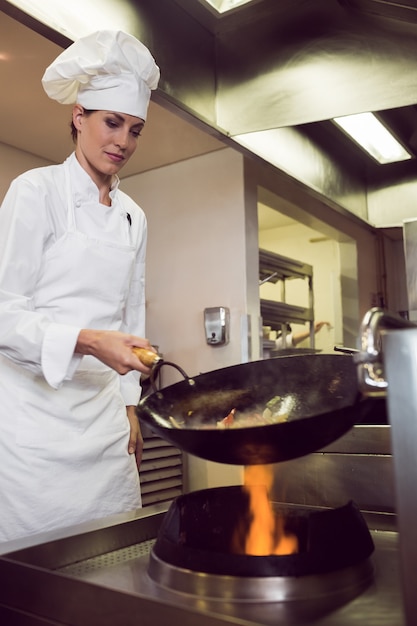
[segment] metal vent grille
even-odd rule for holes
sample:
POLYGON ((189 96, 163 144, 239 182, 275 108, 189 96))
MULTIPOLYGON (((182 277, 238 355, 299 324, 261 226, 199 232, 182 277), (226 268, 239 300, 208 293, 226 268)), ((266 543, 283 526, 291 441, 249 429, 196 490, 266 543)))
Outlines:
POLYGON ((182 452, 171 444, 160 438, 154 435, 144 426, 142 426, 142 432, 144 439, 144 447, 142 461, 140 468, 140 476, 142 499, 143 508, 157 503, 170 502, 183 493, 183 463, 182 452))

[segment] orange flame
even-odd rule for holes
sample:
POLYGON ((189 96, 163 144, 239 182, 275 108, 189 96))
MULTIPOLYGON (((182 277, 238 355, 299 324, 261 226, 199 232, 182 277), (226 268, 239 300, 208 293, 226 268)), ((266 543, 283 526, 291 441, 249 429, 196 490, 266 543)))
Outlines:
POLYGON ((257 556, 276 555, 286 555, 296 553, 298 549, 298 540, 296 536, 285 531, 284 518, 273 511, 270 499, 270 493, 273 483, 273 472, 271 466, 259 466, 247 466, 244 471, 244 487, 249 495, 251 520, 245 540, 244 553, 257 556))

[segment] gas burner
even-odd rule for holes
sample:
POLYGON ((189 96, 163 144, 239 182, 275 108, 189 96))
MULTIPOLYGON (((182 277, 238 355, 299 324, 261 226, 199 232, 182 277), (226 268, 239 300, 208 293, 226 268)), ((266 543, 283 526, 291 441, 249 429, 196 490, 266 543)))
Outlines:
POLYGON ((242 486, 201 490, 178 497, 172 504, 165 518, 150 556, 148 571, 150 577, 161 586, 177 591, 205 597, 246 601, 275 601, 314 598, 352 590, 361 591, 372 581, 373 567, 369 558, 374 549, 372 538, 359 509, 352 501, 337 509, 323 509, 286 505, 274 506, 274 513, 281 521, 285 533, 297 537, 298 552, 293 554, 259 556, 247 555, 236 540, 236 529, 250 523, 248 495, 242 486))

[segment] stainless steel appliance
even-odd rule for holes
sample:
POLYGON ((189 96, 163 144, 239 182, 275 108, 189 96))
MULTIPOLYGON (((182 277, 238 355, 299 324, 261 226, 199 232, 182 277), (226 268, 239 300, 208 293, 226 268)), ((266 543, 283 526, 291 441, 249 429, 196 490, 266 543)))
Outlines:
MULTIPOLYGON (((354 499, 361 512, 375 549, 360 554, 358 559, 324 572, 275 572, 270 577, 258 572, 244 572, 224 570, 209 572, 200 567, 208 551, 212 562, 221 564, 228 557, 206 541, 201 517, 192 518, 193 534, 204 539, 195 548, 197 555, 192 568, 187 560, 173 566, 156 547, 164 533, 177 536, 179 544, 184 544, 181 528, 174 520, 174 527, 163 528, 167 518, 166 507, 160 505, 96 524, 70 529, 64 534, 53 533, 3 546, 0 561, 0 622, 9 625, 34 626, 44 624, 83 626, 180 624, 210 626, 237 624, 243 626, 302 625, 330 626, 377 625, 414 626, 417 622, 417 602, 415 598, 416 559, 414 535, 417 501, 414 491, 417 478, 417 428, 415 417, 417 409, 416 375, 417 329, 391 330, 383 337, 390 423, 357 424, 345 435, 322 450, 274 465, 273 505, 277 508, 287 507, 314 514, 333 513, 354 499)), ((343 530, 350 531, 343 519, 337 526, 337 539, 332 548, 344 542, 343 530)), ((233 499, 227 494, 221 508, 226 509, 233 499)), ((217 521, 214 527, 221 530, 225 522, 217 521)), ((333 531, 327 529, 325 534, 329 539, 333 531)))
POLYGON ((17 551, 0 559, 1 597, 0 613, 1 623, 9 625, 62 624, 97 626, 141 624, 145 626, 174 623, 208 626, 233 623, 243 626, 287 624, 297 625, 308 624, 340 626, 366 623, 391 626, 404 624, 397 554, 397 533, 388 531, 371 531, 375 550, 370 564, 363 564, 357 569, 320 577, 308 576, 303 580, 289 577, 273 578, 272 582, 261 578, 219 577, 214 583, 207 574, 195 573, 189 591, 172 589, 166 586, 164 580, 157 582, 149 574, 149 556, 164 515, 161 510, 139 514, 136 518, 61 539, 45 538, 40 545, 17 551), (257 599, 254 589, 262 592, 257 599))
POLYGON ((296 484, 288 485, 287 500, 298 500, 298 506, 315 511, 331 510, 351 496, 363 506, 374 510, 361 512, 368 523, 375 551, 356 565, 326 574, 299 577, 285 576, 240 578, 223 575, 212 577, 206 573, 194 572, 188 590, 182 586, 190 571, 182 566, 175 574, 164 572, 158 581, 152 551, 166 515, 166 508, 161 505, 97 524, 71 529, 62 538, 52 533, 34 539, 8 546, 8 553, 0 557, 0 622, 9 626, 51 624, 82 626, 111 625, 165 625, 171 622, 186 625, 214 626, 233 623, 243 626, 290 624, 300 626, 307 624, 345 626, 369 624, 405 626, 400 568, 398 536, 393 509, 393 481, 388 426, 356 426, 346 435, 326 449, 305 457, 276 465, 275 494, 286 473, 291 473, 296 484), (320 489, 321 497, 312 489, 311 484, 320 489))

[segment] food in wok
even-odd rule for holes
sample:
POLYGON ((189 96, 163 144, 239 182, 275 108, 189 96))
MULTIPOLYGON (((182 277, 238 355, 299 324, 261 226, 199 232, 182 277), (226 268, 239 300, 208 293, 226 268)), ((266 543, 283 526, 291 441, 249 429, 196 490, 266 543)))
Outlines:
POLYGON ((160 389, 141 399, 136 410, 139 419, 150 427, 155 433, 184 451, 209 460, 224 463, 248 465, 285 461, 320 449, 344 434, 356 422, 361 422, 377 403, 385 413, 385 401, 363 398, 359 392, 356 367, 351 356, 340 354, 311 354, 287 356, 241 364, 201 374, 160 389))
MULTIPOLYGON (((207 424, 201 423, 201 429, 213 429, 244 428, 262 426, 281 423, 288 420, 290 408, 288 405, 287 399, 280 396, 275 396, 268 401, 264 407, 260 406, 254 410, 246 411, 233 408, 224 418, 219 421, 207 424)), ((181 428, 186 427, 186 421, 178 422, 173 416, 169 416, 169 420, 175 428, 181 428)), ((193 414, 190 410, 189 415, 193 414)), ((196 422, 193 426, 196 427, 196 422)))

